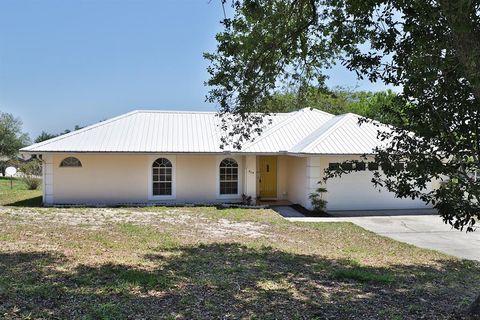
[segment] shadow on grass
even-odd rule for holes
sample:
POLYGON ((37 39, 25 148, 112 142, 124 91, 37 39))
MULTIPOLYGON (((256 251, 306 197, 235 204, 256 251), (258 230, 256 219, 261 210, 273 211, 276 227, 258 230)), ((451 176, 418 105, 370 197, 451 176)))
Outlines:
POLYGON ((4 204, 4 206, 24 207, 43 207, 42 196, 38 196, 34 197, 20 200, 13 202, 4 204))
POLYGON ((17 252, 0 254, 0 313, 8 318, 20 318, 31 315, 35 318, 58 318, 107 319, 138 318, 146 319, 167 318, 185 319, 196 318, 340 319, 413 319, 417 318, 434 319, 447 318, 465 308, 467 303, 473 299, 476 289, 472 281, 478 281, 479 265, 473 262, 452 260, 439 261, 436 268, 429 266, 394 266, 387 268, 363 267, 352 261, 342 261, 278 251, 268 247, 252 248, 233 243, 216 243, 194 246, 182 247, 149 255, 145 257, 151 268, 146 269, 118 264, 100 264, 96 266, 74 265, 62 255, 38 252, 26 253, 17 252))

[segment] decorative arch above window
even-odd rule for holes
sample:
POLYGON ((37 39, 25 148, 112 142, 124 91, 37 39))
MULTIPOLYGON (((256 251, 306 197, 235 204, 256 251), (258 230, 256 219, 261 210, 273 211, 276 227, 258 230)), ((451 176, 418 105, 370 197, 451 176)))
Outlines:
POLYGON ((238 162, 231 158, 227 158, 222 160, 219 166, 220 182, 220 186, 219 190, 221 195, 238 195, 238 162))
POLYGON ((152 192, 153 196, 172 196, 172 184, 173 180, 172 175, 172 171, 173 167, 171 161, 165 158, 159 158, 153 162, 152 169, 152 192))
POLYGON ((60 164, 60 167, 82 167, 82 164, 79 159, 78 159, 74 157, 68 157, 64 159, 63 159, 60 164))

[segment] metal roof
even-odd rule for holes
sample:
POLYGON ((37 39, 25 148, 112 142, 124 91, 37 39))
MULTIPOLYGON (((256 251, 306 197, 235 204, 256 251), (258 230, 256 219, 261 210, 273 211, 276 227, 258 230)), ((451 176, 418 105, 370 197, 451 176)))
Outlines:
MULTIPOLYGON (((37 153, 48 152, 82 152, 181 153, 222 153, 227 150, 220 148, 222 132, 220 126, 221 120, 215 112, 189 112, 144 110, 136 110, 58 137, 23 148, 21 152, 37 153)), ((377 138, 378 127, 370 123, 358 124, 359 116, 352 114, 336 116, 314 109, 306 108, 295 112, 273 114, 268 117, 272 120, 267 126, 260 137, 244 145, 242 149, 229 151, 243 153, 275 153, 282 152, 298 154, 355 154, 372 153, 373 149, 381 143, 377 138)))
POLYGON ((330 114, 316 109, 305 108, 296 112, 291 112, 286 119, 264 130, 260 137, 256 139, 242 148, 244 152, 251 152, 255 153, 270 152, 289 151, 300 141, 304 139, 334 116, 330 114))
POLYGON ((298 144, 291 149, 291 153, 317 154, 371 154, 376 147, 382 146, 386 143, 377 138, 379 130, 385 131, 390 130, 387 126, 378 123, 364 122, 359 125, 359 120, 363 117, 350 113, 332 117, 329 121, 325 123, 309 136, 304 139, 298 144))

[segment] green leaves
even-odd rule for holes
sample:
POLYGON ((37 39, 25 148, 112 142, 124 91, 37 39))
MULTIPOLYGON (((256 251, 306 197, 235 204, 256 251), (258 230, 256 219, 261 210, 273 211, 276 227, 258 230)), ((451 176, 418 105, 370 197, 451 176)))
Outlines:
POLYGON ((256 131, 248 129, 254 125, 262 127, 263 118, 252 114, 261 110, 265 100, 272 95, 278 84, 291 85, 297 83, 304 85, 314 82, 323 82, 324 77, 315 72, 332 61, 332 51, 329 51, 326 39, 320 35, 316 27, 319 22, 319 15, 315 1, 284 1, 272 0, 262 1, 248 0, 240 3, 233 18, 229 19, 224 31, 217 35, 218 46, 216 53, 204 54, 210 62, 208 70, 210 78, 206 84, 212 88, 206 100, 218 104, 221 114, 242 114, 241 122, 225 119, 224 123, 232 129, 233 135, 226 134, 223 142, 240 147, 243 142, 256 136, 256 131))
POLYGON ((449 0, 428 1, 342 0, 247 0, 234 2, 235 13, 222 33, 217 36, 218 45, 216 53, 205 55, 210 61, 208 85, 212 88, 207 99, 219 105, 226 132, 223 142, 240 149, 243 143, 261 133, 263 120, 256 112, 288 111, 306 102, 334 113, 344 112, 345 106, 341 104, 321 105, 331 97, 322 93, 325 77, 324 70, 336 62, 340 62, 359 77, 402 88, 403 92, 399 95, 381 94, 368 98, 369 104, 350 104, 349 108, 359 107, 356 112, 398 127, 392 134, 379 132, 379 139, 391 141, 389 147, 376 149, 376 161, 386 169, 385 175, 377 175, 375 182, 385 186, 400 197, 420 198, 435 205, 445 220, 457 228, 471 230, 480 216, 480 179, 472 179, 469 174, 480 169, 480 72, 480 13, 477 1, 449 0), (456 180, 456 185, 445 184, 431 192, 427 186, 432 182, 456 180), (406 162, 406 170, 388 170, 388 163, 406 162), (315 89, 320 93, 308 96, 315 89), (288 94, 278 96, 279 90, 288 94))
POLYGON ((11 158, 17 154, 19 149, 23 147, 29 143, 28 135, 22 132, 22 123, 19 118, 15 118, 12 114, 0 112, 0 156, 4 157, 11 158))

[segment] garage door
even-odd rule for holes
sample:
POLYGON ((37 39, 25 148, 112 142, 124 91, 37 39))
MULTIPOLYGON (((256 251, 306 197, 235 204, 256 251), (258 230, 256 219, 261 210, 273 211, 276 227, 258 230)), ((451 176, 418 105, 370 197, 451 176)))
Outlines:
POLYGON ((393 193, 389 192, 383 188, 375 188, 371 180, 374 174, 369 171, 359 171, 346 174, 339 178, 335 178, 327 180, 327 210, 370 210, 428 208, 423 201, 419 200, 405 199, 396 198, 393 193))

